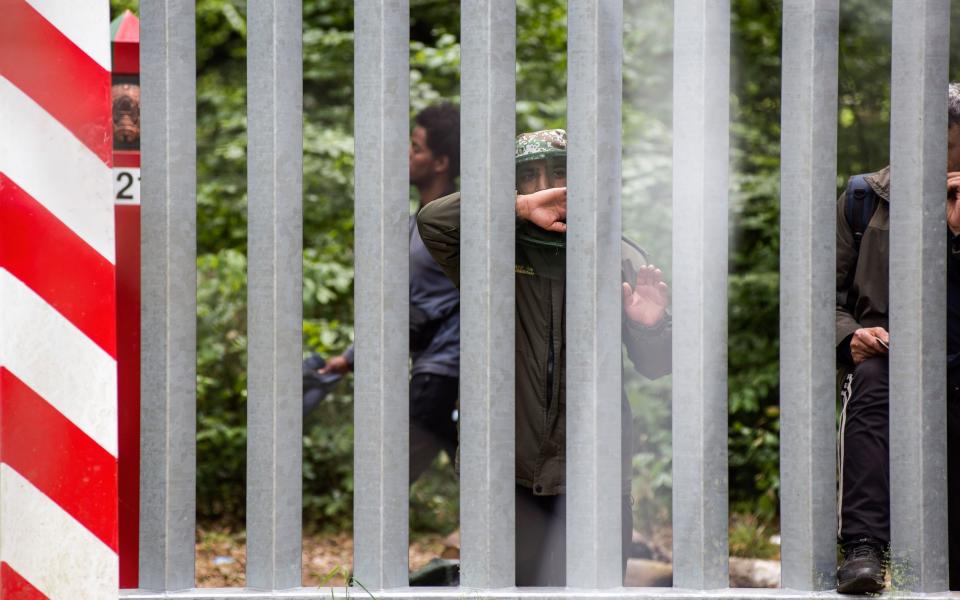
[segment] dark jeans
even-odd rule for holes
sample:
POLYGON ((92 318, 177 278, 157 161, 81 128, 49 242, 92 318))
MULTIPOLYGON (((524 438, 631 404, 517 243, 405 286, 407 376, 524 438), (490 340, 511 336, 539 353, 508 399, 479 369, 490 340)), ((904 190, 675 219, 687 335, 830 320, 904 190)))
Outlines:
MULTIPOLYGON (((564 587, 566 582, 566 496, 562 494, 550 496, 535 496, 531 489, 518 485, 515 490, 516 510, 515 550, 516 554, 516 586, 564 587)), ((627 552, 632 540, 632 512, 629 495, 623 495, 621 504, 622 518, 622 572, 625 573, 627 552)))
POLYGON ((411 484, 430 466, 440 451, 445 451, 452 462, 455 458, 458 440, 457 424, 452 418, 457 406, 458 392, 458 378, 432 374, 417 374, 411 378, 409 386, 410 410, 409 414, 410 426, 410 452, 409 459, 411 484))
MULTIPOLYGON (((889 434, 889 363, 886 357, 867 359, 855 368, 851 382, 845 384, 842 397, 845 401, 844 413, 841 419, 841 474, 840 541, 847 542, 870 537, 885 543, 890 541, 889 434)), ((947 407, 948 459, 948 517, 950 589, 960 590, 960 453, 960 395, 952 381, 949 387, 947 407)))

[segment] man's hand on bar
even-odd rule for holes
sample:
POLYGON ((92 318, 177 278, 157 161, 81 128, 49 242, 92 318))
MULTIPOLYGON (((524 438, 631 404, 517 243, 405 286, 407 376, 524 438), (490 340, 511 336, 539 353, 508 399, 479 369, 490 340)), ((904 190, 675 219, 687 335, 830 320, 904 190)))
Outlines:
POLYGON ((887 347, 889 347, 889 333, 882 327, 872 327, 870 328, 862 328, 855 331, 851 339, 850 344, 851 356, 855 365, 858 365, 868 358, 885 355, 888 353, 887 347))
POLYGON ((531 222, 541 228, 550 231, 562 233, 566 231, 566 187, 560 188, 551 188, 524 195, 517 195, 516 202, 516 212, 519 217, 531 222))
POLYGON ((949 172, 947 175, 947 222, 951 232, 955 235, 960 235, 960 203, 958 203, 958 194, 960 194, 960 172, 949 172))
POLYGON ((629 283, 623 282, 622 286, 624 310, 630 320, 648 327, 656 325, 665 315, 668 302, 668 286, 662 279, 662 271, 653 265, 644 265, 638 272, 635 286, 631 287, 629 283))

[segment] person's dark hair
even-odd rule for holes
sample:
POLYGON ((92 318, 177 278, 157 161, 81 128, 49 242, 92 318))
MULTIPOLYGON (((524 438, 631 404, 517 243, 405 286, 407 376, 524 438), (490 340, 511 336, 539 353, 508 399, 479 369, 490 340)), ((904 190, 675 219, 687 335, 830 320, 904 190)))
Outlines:
POLYGON ((459 177, 460 167, 460 151, 459 147, 460 139, 460 123, 459 108, 448 101, 425 108, 415 118, 415 123, 425 130, 427 146, 432 153, 437 156, 446 156, 449 160, 451 178, 459 177))
POLYGON ((960 124, 960 82, 951 82, 948 87, 948 127, 956 124, 960 124))

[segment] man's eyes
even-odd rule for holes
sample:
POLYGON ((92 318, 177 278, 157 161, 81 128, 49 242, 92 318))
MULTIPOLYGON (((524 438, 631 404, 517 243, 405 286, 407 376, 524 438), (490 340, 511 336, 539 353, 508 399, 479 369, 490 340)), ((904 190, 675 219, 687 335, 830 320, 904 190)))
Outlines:
POLYGON ((555 178, 561 178, 565 179, 566 175, 566 171, 565 168, 555 168, 553 174, 555 178))
POLYGON ((529 181, 535 179, 536 175, 534 170, 524 170, 520 172, 520 179, 523 181, 529 181))

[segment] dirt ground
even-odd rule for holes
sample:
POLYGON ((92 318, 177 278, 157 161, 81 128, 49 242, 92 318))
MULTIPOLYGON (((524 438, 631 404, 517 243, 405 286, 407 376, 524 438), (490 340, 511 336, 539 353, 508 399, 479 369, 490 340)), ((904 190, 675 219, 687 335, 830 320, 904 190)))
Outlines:
MULTIPOLYGON (((196 551, 196 574, 198 587, 224 587, 243 586, 245 582, 245 534, 218 530, 200 531, 196 551)), ((341 533, 326 534, 306 534, 303 540, 302 582, 304 586, 340 586, 345 584, 352 565, 353 540, 349 534, 341 533)), ((412 571, 419 569, 433 558, 439 557, 443 549, 443 535, 428 535, 412 539, 410 550, 410 567, 412 571)))
MULTIPOLYGON (((198 587, 241 587, 245 585, 245 534, 224 530, 208 529, 199 531, 196 549, 196 574, 198 587)), ((352 565, 353 540, 349 533, 305 534, 303 541, 302 568, 302 585, 306 587, 342 586, 346 584, 352 565)), ((671 537, 669 528, 662 528, 648 538, 635 532, 632 556, 639 562, 628 567, 627 578, 631 585, 649 586, 670 585, 670 572, 671 537)), ((776 586, 779 579, 778 556, 771 556, 772 560, 731 557, 731 584, 737 587, 763 587, 776 586)), ((445 549, 455 557, 458 553, 459 539, 456 534, 446 537, 436 534, 415 536, 412 540, 409 552, 410 572, 421 568, 434 558, 441 557, 445 549)))

